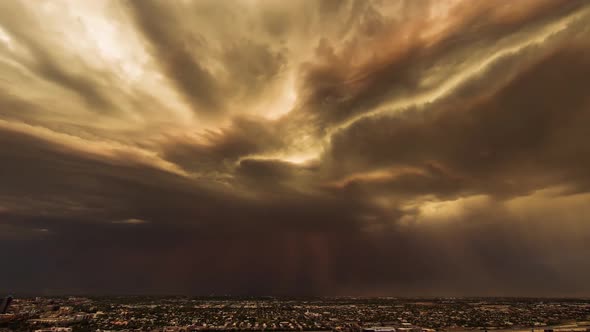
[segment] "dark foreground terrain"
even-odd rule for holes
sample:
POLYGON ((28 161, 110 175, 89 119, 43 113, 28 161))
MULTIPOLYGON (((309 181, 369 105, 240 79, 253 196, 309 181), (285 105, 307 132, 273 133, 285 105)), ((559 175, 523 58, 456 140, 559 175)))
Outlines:
POLYGON ((458 330, 567 331, 590 331, 590 300, 574 299, 467 298, 435 298, 431 299, 391 298, 297 298, 240 298, 218 297, 201 298, 181 297, 47 297, 24 298, 15 297, 5 314, 0 315, 0 330, 37 331, 185 331, 208 330, 264 330, 268 331, 309 330, 342 330, 351 331, 372 330, 406 332, 422 332, 432 330, 458 330))

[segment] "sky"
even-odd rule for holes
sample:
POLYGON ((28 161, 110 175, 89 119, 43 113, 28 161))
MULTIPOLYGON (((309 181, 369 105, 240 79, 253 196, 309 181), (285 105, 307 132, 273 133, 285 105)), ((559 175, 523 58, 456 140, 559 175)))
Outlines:
POLYGON ((374 296, 590 296, 590 106, 590 2, 583 0, 320 0, 30 1, 0 0, 0 292, 46 294, 330 295, 374 296))

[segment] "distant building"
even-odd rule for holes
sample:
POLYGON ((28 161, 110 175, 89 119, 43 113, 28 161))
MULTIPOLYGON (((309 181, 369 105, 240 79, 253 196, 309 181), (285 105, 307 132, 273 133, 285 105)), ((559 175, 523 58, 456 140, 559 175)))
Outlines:
POLYGON ((7 297, 3 299, 1 304, 0 305, 0 314, 5 314, 7 311, 12 301, 12 296, 7 296, 7 297))
POLYGON ((38 329, 34 331, 36 332, 72 332, 73 329, 69 327, 51 327, 50 328, 38 329))
POLYGON ((396 332, 396 328, 394 327, 388 327, 382 326, 384 327, 378 326, 380 327, 367 327, 363 328, 363 331, 368 332, 396 332))

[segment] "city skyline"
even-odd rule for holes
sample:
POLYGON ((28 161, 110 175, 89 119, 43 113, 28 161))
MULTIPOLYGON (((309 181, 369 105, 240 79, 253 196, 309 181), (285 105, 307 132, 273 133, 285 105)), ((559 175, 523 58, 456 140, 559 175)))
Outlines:
POLYGON ((590 1, 576 0, 461 1, 457 0, 318 0, 38 1, 0 0, 0 266, 0 294, 147 294, 321 296, 487 296, 590 297, 590 139, 590 1))

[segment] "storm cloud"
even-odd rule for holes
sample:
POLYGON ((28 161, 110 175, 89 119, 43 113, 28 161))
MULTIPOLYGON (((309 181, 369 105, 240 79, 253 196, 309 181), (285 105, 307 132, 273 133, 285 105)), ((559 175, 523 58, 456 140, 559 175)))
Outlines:
POLYGON ((587 134, 590 121, 590 5, 585 1, 425 1, 406 0, 384 1, 73 1, 29 2, 15 1, 0 2, 0 260, 9 272, 0 274, 0 292, 52 294, 96 294, 373 295, 477 295, 590 296, 590 245, 590 141, 587 134))

